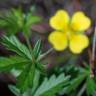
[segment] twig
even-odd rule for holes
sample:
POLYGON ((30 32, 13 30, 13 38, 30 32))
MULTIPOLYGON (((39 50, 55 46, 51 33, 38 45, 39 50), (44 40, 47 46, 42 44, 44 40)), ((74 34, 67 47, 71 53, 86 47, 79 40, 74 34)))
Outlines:
POLYGON ((95 29, 93 40, 92 53, 91 61, 90 64, 91 72, 90 77, 94 77, 93 71, 94 69, 94 64, 95 58, 95 54, 96 42, 96 26, 95 29))
POLYGON ((90 67, 90 77, 93 78, 94 76, 93 69, 93 65, 92 56, 92 52, 90 48, 88 50, 89 61, 90 67))
POLYGON ((95 58, 95 51, 96 43, 95 45, 96 41, 96 28, 95 26, 94 38, 93 36, 93 41, 92 54, 92 59, 94 62, 95 58))

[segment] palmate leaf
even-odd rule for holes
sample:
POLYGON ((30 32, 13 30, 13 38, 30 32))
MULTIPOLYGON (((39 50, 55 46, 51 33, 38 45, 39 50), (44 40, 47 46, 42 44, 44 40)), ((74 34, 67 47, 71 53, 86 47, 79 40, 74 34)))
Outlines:
POLYGON ((25 67, 21 74, 17 77, 18 82, 17 80, 17 86, 20 90, 23 94, 25 90, 28 90, 28 88, 32 88, 33 82, 35 71, 35 65, 33 64, 28 64, 27 67, 25 67))
POLYGON ((37 41, 37 44, 36 42, 35 46, 32 51, 32 54, 31 54, 33 58, 32 59, 30 63, 31 64, 28 64, 22 72, 21 75, 16 79, 18 79, 18 83, 17 86, 22 92, 22 93, 29 88, 31 88, 35 85, 33 85, 34 81, 32 80, 34 80, 35 72, 37 69, 43 72, 44 72, 44 68, 43 64, 39 61, 37 61, 37 56, 38 58, 41 52, 40 47, 41 49, 41 41, 37 41))
POLYGON ((7 35, 11 35, 17 33, 19 30, 20 32, 20 29, 23 25, 23 12, 22 14, 21 10, 17 9, 19 10, 12 9, 10 10, 6 10, 8 11, 2 12, 0 14, 0 28, 4 28, 7 32, 6 33, 7 35))
MULTIPOLYGON (((8 86, 10 89, 16 96, 21 96, 22 95, 22 96, 33 96, 33 95, 37 87, 38 87, 39 84, 39 79, 40 79, 40 72, 37 70, 35 71, 35 76, 34 76, 33 85, 31 89, 28 88, 28 90, 32 90, 32 92, 30 94, 29 91, 24 91, 24 93, 22 93, 20 92, 20 89, 17 88, 16 86, 10 85, 8 86), (31 95, 30 95, 31 94, 31 95)), ((23 81, 24 81, 24 80, 23 81)))
POLYGON ((18 32, 22 31, 23 32, 25 36, 29 37, 31 33, 30 31, 32 24, 33 24, 37 23, 41 21, 41 18, 37 16, 35 16, 31 13, 33 12, 29 12, 26 14, 25 15, 21 9, 10 9, 12 10, 3 11, 5 12, 0 12, 0 28, 4 28, 2 29, 6 30, 6 34, 9 36, 17 33, 18 32))
POLYGON ((19 56, 12 56, 10 57, 0 57, 0 71, 9 71, 14 68, 17 69, 21 68, 29 62, 26 58, 23 58, 19 56))
POLYGON ((39 86, 40 78, 40 71, 39 70, 35 70, 35 73, 33 83, 32 90, 31 94, 33 95, 38 87, 39 86))
POLYGON ((24 45, 25 44, 20 43, 20 41, 14 36, 9 37, 9 38, 5 36, 3 38, 3 42, 2 40, 3 46, 4 44, 7 48, 8 49, 12 51, 17 53, 19 56, 30 59, 31 61, 32 59, 29 49, 24 45))
POLYGON ((36 91, 34 95, 35 96, 55 96, 57 92, 58 93, 61 89, 62 91, 62 88, 68 84, 69 76, 65 77, 64 74, 60 74, 57 78, 55 77, 57 76, 53 75, 49 78, 49 81, 48 78, 45 78, 45 79, 40 86, 36 91))
MULTIPOLYGON (((6 69, 11 70, 11 69, 16 67, 17 69, 17 67, 20 68, 22 67, 21 71, 20 69, 21 74, 20 72, 19 76, 17 76, 17 88, 19 88, 22 93, 23 93, 30 88, 32 88, 33 87, 33 83, 35 72, 37 69, 41 71, 42 70, 44 70, 44 67, 43 67, 41 62, 37 59, 41 53, 41 49, 40 51, 41 45, 41 41, 37 41, 37 42, 31 53, 29 50, 24 44, 20 43, 20 41, 14 36, 8 37, 4 36, 2 41, 3 45, 5 45, 7 49, 12 51, 13 52, 17 53, 16 55, 18 58, 17 57, 15 61, 15 56, 14 56, 11 58, 7 60, 7 57, 5 61, 8 63, 5 63, 5 67, 3 64, 4 64, 3 60, 2 63, 1 68, 6 71, 6 69), (24 58, 24 63, 22 59, 24 58)), ((34 87, 33 93, 34 93, 35 88, 34 87)))

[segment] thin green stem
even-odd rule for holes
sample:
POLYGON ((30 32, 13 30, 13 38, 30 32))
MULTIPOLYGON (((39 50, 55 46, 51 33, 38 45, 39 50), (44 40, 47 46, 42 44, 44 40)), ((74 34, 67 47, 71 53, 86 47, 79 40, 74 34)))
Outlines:
POLYGON ((78 96, 82 96, 86 88, 86 84, 85 83, 77 95, 78 96))
POLYGON ((51 52, 53 51, 53 48, 50 49, 46 52, 39 56, 38 60, 41 60, 42 59, 51 52))
POLYGON ((26 38, 26 42, 31 54, 32 58, 32 62, 35 62, 34 56, 32 54, 32 46, 31 45, 28 37, 24 37, 26 38))
POLYGON ((32 47, 30 43, 29 38, 25 36, 26 42, 29 49, 32 54, 32 47))

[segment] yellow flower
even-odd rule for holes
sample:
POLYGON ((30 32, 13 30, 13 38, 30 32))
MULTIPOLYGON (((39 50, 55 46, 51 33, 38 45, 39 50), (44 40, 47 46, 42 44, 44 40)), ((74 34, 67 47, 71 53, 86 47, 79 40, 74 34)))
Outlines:
POLYGON ((67 40, 67 36, 63 33, 58 31, 54 32, 56 31, 53 32, 50 34, 48 40, 49 38, 49 40, 56 50, 60 51, 65 49, 65 47, 66 49, 68 44, 67 40))
POLYGON ((49 24, 50 22, 51 27, 52 27, 57 30, 61 30, 61 31, 65 29, 66 28, 67 28, 69 21, 70 18, 69 17, 68 13, 66 11, 60 10, 58 11, 56 12, 58 13, 54 14, 56 15, 51 18, 49 24))
POLYGON ((76 53, 81 53, 84 49, 88 47, 89 43, 89 40, 87 36, 85 34, 84 36, 84 31, 85 31, 89 28, 91 24, 91 20, 82 12, 77 12, 71 17, 73 18, 70 18, 67 12, 63 10, 58 10, 60 11, 57 11, 55 15, 52 17, 51 18, 49 22, 51 27, 55 30, 56 31, 54 31, 49 35, 48 39, 51 44, 52 44, 55 49, 59 51, 63 51, 65 49, 69 46, 69 47, 72 52, 78 54, 76 53))
POLYGON ((73 15, 71 23, 71 27, 72 27, 74 31, 84 31, 90 27, 91 23, 89 18, 85 16, 86 15, 82 12, 78 12, 73 15))
POLYGON ((74 53, 81 53, 85 47, 86 48, 89 44, 89 41, 87 36, 83 35, 79 34, 81 35, 75 35, 71 37, 69 46, 70 50, 74 53))

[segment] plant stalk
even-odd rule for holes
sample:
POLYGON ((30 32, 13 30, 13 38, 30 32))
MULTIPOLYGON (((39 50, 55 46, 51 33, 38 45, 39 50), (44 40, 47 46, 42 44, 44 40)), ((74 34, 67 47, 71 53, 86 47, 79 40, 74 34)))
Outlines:
POLYGON ((92 53, 92 55, 90 65, 91 70, 90 77, 93 78, 94 77, 94 73, 93 70, 94 72, 94 67, 95 57, 95 53, 96 49, 95 51, 96 45, 96 28, 95 26, 95 30, 93 38, 92 53))
POLYGON ((78 96, 82 96, 86 88, 86 84, 85 83, 77 95, 78 96))

